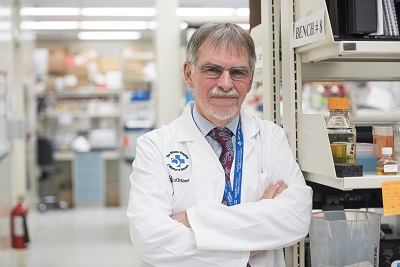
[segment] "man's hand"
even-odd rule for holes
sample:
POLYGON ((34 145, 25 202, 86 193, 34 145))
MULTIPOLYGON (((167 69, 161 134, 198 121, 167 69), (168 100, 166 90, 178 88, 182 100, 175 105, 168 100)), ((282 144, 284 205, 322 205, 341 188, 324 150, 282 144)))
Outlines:
POLYGON ((281 180, 280 179, 277 183, 273 184, 272 183, 268 185, 268 186, 265 190, 263 195, 260 200, 265 199, 273 199, 275 198, 286 189, 289 187, 281 180))
MULTIPOLYGON (((276 197, 286 189, 289 187, 281 180, 280 179, 277 183, 273 184, 272 183, 268 185, 268 186, 265 190, 263 195, 260 200, 265 199, 273 199, 276 197)), ((263 252, 263 250, 258 250, 256 251, 251 251, 250 253, 250 257, 258 254, 263 252)))
POLYGON ((173 219, 181 223, 187 227, 191 228, 190 227, 190 224, 188 220, 187 213, 185 212, 184 212, 177 214, 169 216, 173 219))

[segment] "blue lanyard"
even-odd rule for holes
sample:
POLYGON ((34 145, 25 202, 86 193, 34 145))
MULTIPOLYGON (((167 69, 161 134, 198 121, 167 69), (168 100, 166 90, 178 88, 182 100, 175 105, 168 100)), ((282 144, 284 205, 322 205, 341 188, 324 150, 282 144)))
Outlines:
POLYGON ((235 168, 233 184, 233 190, 231 184, 228 180, 225 180, 225 186, 224 193, 227 204, 229 206, 240 204, 241 200, 241 188, 242 178, 243 156, 243 152, 244 148, 243 135, 241 128, 241 123, 239 119, 236 134, 236 140, 235 163, 235 168))

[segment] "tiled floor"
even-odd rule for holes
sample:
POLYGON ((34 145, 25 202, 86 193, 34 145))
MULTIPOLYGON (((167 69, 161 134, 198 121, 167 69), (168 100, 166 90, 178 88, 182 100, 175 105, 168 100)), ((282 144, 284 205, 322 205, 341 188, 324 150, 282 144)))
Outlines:
POLYGON ((35 223, 31 226, 32 230, 31 237, 32 241, 26 255, 26 267, 33 267, 135 267, 135 260, 133 256, 133 246, 129 237, 129 226, 126 214, 126 208, 77 208, 63 211, 61 210, 49 210, 43 213, 37 213, 33 214, 35 223))

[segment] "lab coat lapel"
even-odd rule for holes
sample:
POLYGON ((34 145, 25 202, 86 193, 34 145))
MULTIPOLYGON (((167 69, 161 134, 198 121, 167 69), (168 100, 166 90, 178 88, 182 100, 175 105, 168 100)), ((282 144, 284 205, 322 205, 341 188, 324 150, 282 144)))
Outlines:
POLYGON ((247 114, 243 112, 241 112, 241 122, 243 131, 244 141, 244 161, 249 156, 255 147, 256 143, 255 138, 256 134, 260 131, 260 124, 256 124, 256 120, 255 120, 250 116, 247 114))

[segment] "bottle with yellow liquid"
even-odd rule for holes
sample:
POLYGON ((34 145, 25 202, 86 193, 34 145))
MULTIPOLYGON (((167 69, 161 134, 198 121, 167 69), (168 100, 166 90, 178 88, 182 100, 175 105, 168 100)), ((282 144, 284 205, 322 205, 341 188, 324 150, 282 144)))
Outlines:
POLYGON ((340 163, 345 163, 356 164, 356 130, 354 125, 349 117, 350 103, 348 98, 328 98, 328 107, 330 114, 326 121, 328 136, 330 143, 333 159, 335 164, 340 163))
POLYGON ((398 165, 396 161, 392 159, 392 148, 390 147, 383 147, 382 150, 382 157, 377 163, 377 174, 380 175, 396 175, 398 171, 398 165))

